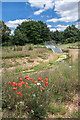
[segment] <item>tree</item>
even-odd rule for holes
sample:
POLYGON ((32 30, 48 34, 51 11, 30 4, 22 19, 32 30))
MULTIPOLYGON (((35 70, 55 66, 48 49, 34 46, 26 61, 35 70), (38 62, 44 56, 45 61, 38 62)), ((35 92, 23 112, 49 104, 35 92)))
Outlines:
POLYGON ((63 32, 60 32, 57 30, 53 32, 51 30, 50 34, 51 40, 55 41, 57 43, 61 43, 63 40, 63 32))
POLYGON ((64 31, 64 35, 63 33, 64 39, 65 39, 67 43, 75 42, 79 40, 79 36, 78 36, 80 31, 79 30, 79 29, 74 26, 76 25, 71 25, 73 26, 68 26, 64 31), (68 38, 69 38, 69 39, 68 40, 68 38))
POLYGON ((2 38, 2 43, 9 42, 10 39, 9 36, 11 32, 10 28, 8 26, 7 27, 3 21, 0 21, 0 38, 2 38))
POLYGON ((20 40, 19 38, 18 31, 20 35, 21 32, 21 35, 25 35, 26 39, 26 41, 24 42, 29 43, 35 43, 33 44, 41 43, 47 40, 49 40, 49 33, 50 31, 46 24, 41 21, 35 22, 37 21, 29 20, 31 21, 26 22, 28 21, 23 22, 20 26, 19 24, 17 28, 16 28, 14 33, 18 32, 17 33, 17 34, 14 34, 15 39, 18 34, 17 40, 18 42, 19 40, 18 44, 19 42, 20 44, 20 40))
POLYGON ((17 30, 13 33, 16 34, 12 37, 12 41, 11 41, 13 45, 25 45, 26 41, 28 41, 28 40, 25 34, 23 34, 19 31, 17 30))

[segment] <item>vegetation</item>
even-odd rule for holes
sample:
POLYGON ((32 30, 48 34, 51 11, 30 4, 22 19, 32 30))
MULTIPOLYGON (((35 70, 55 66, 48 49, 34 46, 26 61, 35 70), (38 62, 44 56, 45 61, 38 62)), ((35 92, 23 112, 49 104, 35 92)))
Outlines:
POLYGON ((34 120, 40 120, 44 118, 52 118, 48 116, 51 115, 55 117, 56 118, 65 118, 65 116, 68 118, 76 117, 80 116, 80 115, 77 110, 78 105, 78 101, 76 100, 74 101, 73 97, 77 94, 79 90, 78 85, 78 60, 72 61, 73 58, 72 55, 69 55, 69 48, 79 48, 78 42, 79 38, 80 31, 73 25, 68 27, 63 31, 61 32, 57 31, 53 32, 50 31, 46 24, 41 21, 36 22, 38 21, 29 20, 28 22, 24 22, 20 25, 18 25, 14 32, 14 35, 10 35, 11 30, 7 27, 3 21, 0 22, 1 27, 0 30, 0 37, 2 37, 2 43, 3 47, 2 50, 3 52, 2 57, 3 61, 1 61, 3 70, 2 71, 2 80, 3 78, 2 85, 2 101, 3 119, 6 118, 24 118, 31 118, 34 120), (53 41, 56 43, 62 43, 61 47, 65 53, 54 53, 49 49, 45 48, 45 44, 44 46, 45 41, 49 41, 49 40, 53 41), (69 109, 69 105, 72 105, 72 109, 73 107, 74 109, 72 114, 69 109), (2 35, 1 33, 2 30, 2 35))
POLYGON ((14 32, 14 35, 10 35, 11 30, 7 27, 3 21, 0 22, 1 26, 0 31, 2 31, 2 44, 5 45, 22 45, 20 46, 27 44, 27 43, 40 44, 44 43, 46 41, 54 41, 56 43, 63 43, 61 44, 65 43, 65 44, 69 43, 73 43, 79 41, 80 32, 78 28, 75 27, 75 25, 68 26, 65 30, 60 32, 57 30, 53 32, 54 31, 49 31, 51 30, 47 27, 46 23, 41 22, 43 21, 38 21, 28 20, 30 21, 26 21, 22 23, 20 24, 22 25, 18 25, 14 32))

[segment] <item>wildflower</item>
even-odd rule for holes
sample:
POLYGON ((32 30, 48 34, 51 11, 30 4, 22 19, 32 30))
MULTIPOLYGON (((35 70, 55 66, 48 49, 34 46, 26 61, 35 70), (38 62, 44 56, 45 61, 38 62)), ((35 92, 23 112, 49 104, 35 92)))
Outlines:
POLYGON ((45 79, 42 81, 47 81, 45 79))
POLYGON ((50 83, 46 82, 45 85, 48 86, 49 84, 50 83))
POLYGON ((30 88, 31 88, 31 86, 27 86, 30 88))
POLYGON ((39 83, 37 83, 37 85, 42 85, 39 83))
POLYGON ((29 83, 26 83, 26 87, 28 84, 29 83))
POLYGON ((43 80, 39 77, 38 76, 38 81, 42 81, 43 80))
POLYGON ((36 84, 37 84, 37 81, 33 82, 36 84))
POLYGON ((13 86, 17 86, 17 83, 15 82, 13 82, 13 86))
POLYGON ((25 84, 26 83, 22 81, 21 84, 25 84))
POLYGON ((46 81, 48 81, 48 78, 46 78, 46 81))
POLYGON ((22 95, 21 92, 17 92, 17 95, 22 95))
POLYGON ((18 80, 23 81, 23 79, 21 78, 18 80))
POLYGON ((25 78, 28 80, 29 80, 29 78, 25 78))
POLYGON ((14 87, 13 88, 14 91, 18 89, 14 87))
POLYGON ((22 87, 22 84, 20 82, 18 86, 21 87, 22 87))
POLYGON ((39 89, 43 90, 46 88, 42 87, 39 89))
POLYGON ((10 80, 8 83, 9 84, 11 84, 10 80))
POLYGON ((77 107, 77 103, 75 103, 76 108, 77 107))
POLYGON ((31 77, 30 80, 33 80, 31 77))
POLYGON ((32 82, 34 82, 33 79, 32 82))
POLYGON ((24 78, 27 79, 29 77, 27 76, 24 78))

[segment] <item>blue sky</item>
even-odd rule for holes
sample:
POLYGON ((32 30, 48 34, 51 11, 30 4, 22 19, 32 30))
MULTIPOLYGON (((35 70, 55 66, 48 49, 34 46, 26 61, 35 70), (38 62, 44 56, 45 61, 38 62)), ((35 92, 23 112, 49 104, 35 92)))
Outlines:
POLYGON ((64 30, 67 26, 74 24, 77 28, 78 12, 78 0, 23 0, 25 2, 21 2, 23 1, 21 0, 16 0, 16 3, 15 0, 12 0, 12 2, 9 0, 5 0, 8 2, 4 2, 6 1, 4 0, 2 2, 2 19, 6 24, 12 31, 12 34, 15 28, 16 28, 19 23, 20 25, 23 21, 27 21, 28 18, 38 21, 38 20, 42 20, 43 22, 47 24, 51 31, 55 31, 56 29, 60 31, 64 30))

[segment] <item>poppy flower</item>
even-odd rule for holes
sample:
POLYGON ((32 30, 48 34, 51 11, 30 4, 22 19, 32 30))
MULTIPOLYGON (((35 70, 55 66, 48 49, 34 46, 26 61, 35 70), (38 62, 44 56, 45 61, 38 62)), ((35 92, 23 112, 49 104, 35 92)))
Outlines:
POLYGON ((13 82, 13 86, 17 86, 17 83, 15 82, 13 82))
POLYGON ((46 82, 45 85, 48 86, 49 84, 50 83, 46 82))
POLYGON ((37 84, 37 81, 33 82, 36 84, 37 84))
POLYGON ((31 79, 27 78, 25 79, 29 80, 31 79))
POLYGON ((48 78, 46 78, 46 81, 48 81, 48 78))
POLYGON ((30 80, 33 80, 31 77, 30 80))
POLYGON ((45 79, 42 81, 47 81, 45 79))
POLYGON ((43 90, 46 88, 42 87, 39 89, 43 90))
POLYGON ((11 84, 10 80, 8 83, 9 84, 11 84))
POLYGON ((21 92, 17 92, 17 95, 22 95, 21 92))
POLYGON ((18 86, 21 87, 22 87, 22 84, 20 82, 18 86))
POLYGON ((33 79, 32 82, 34 82, 33 79))
POLYGON ((28 84, 29 83, 26 83, 26 87, 28 84))
POLYGON ((75 103, 76 108, 77 107, 77 103, 75 103))
POLYGON ((23 79, 21 78, 18 80, 23 81, 23 79))
POLYGON ((26 83, 22 81, 21 84, 25 84, 26 83))
POLYGON ((24 78, 27 79, 29 77, 27 76, 24 78))
POLYGON ((31 88, 31 86, 27 86, 30 88, 31 88))
POLYGON ((14 87, 13 88, 14 91, 18 89, 14 87))
POLYGON ((39 76, 38 79, 38 81, 41 81, 42 80, 39 76))

